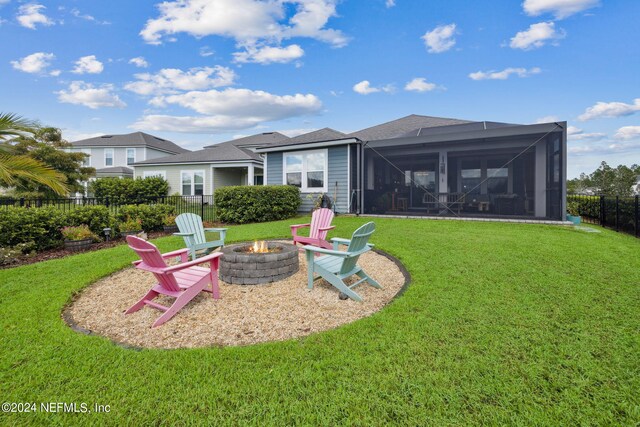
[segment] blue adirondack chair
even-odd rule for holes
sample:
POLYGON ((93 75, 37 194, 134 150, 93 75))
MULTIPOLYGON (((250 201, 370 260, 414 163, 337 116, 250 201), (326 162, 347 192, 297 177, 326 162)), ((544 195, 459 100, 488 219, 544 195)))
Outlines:
POLYGON ((191 213, 184 213, 177 216, 175 221, 180 232, 172 234, 184 237, 185 245, 189 250, 192 260, 196 260, 197 252, 203 251, 205 255, 218 247, 223 247, 226 234, 227 228, 204 228, 201 216, 191 213), (215 232, 219 233, 219 240, 206 241, 205 232, 215 232))
POLYGON ((365 273, 363 269, 357 265, 358 257, 371 249, 373 245, 368 243, 369 238, 375 230, 375 224, 371 221, 357 229, 353 234, 351 240, 336 238, 332 239, 334 250, 321 248, 309 245, 305 246, 308 272, 308 288, 312 289, 314 280, 322 278, 338 289, 343 294, 356 301, 362 301, 362 297, 352 289, 365 281, 374 287, 381 289, 381 285, 365 273), (355 274, 361 279, 351 285, 345 284, 344 280, 355 274), (349 245, 346 251, 339 251, 339 244, 349 245), (316 258, 315 254, 323 254, 316 258), (318 274, 318 278, 314 278, 314 274, 318 274))

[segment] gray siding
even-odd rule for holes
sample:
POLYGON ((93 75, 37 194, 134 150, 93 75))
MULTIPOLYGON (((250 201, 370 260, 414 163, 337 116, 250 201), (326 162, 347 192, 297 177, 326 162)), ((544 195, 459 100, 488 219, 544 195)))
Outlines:
POLYGON ((237 169, 215 168, 213 176, 214 189, 215 189, 227 186, 231 186, 246 185, 246 174, 241 170, 237 169))
MULTIPOLYGON (((341 145, 343 146, 328 147, 328 195, 333 199, 337 199, 336 208, 337 212, 344 213, 348 212, 349 198, 348 161, 348 145, 341 145)), ((267 153, 267 184, 272 185, 279 185, 283 183, 283 154, 279 152, 275 153, 267 153)), ((308 212, 313 209, 316 199, 322 193, 301 193, 301 201, 300 212, 308 212)))
POLYGON ((135 166, 134 171, 134 177, 144 177, 144 172, 146 171, 150 172, 163 171, 169 184, 169 195, 181 192, 181 171, 205 171, 204 194, 207 195, 212 195, 211 180, 211 168, 209 164, 203 164, 201 165, 172 165, 140 166, 135 166))

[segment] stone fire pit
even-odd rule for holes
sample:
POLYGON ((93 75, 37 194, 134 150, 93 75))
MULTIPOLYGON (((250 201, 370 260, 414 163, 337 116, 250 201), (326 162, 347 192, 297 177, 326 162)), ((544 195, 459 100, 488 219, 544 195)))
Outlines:
POLYGON ((219 278, 224 282, 232 284, 251 285, 264 284, 282 280, 296 273, 299 269, 298 247, 290 244, 278 242, 266 242, 267 253, 258 253, 252 252, 254 244, 248 243, 225 246, 221 251, 223 255, 220 260, 219 278))

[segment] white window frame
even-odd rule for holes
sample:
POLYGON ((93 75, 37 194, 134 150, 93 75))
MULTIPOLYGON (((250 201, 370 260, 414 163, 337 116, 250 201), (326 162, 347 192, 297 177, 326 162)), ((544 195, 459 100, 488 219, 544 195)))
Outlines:
POLYGON ((130 165, 136 162, 137 152, 136 148, 131 147, 127 147, 125 151, 127 165, 130 165), (133 150, 133 162, 131 163, 128 162, 129 158, 129 154, 128 156, 129 150, 133 150))
POLYGON ((195 196, 195 174, 201 173, 203 178, 203 196, 206 191, 206 174, 205 170, 180 170, 180 194, 184 196, 195 196), (183 194, 183 174, 189 174, 191 177, 191 189, 190 194, 183 194))
POLYGON ((162 170, 150 170, 148 171, 143 171, 143 178, 153 177, 155 176, 159 176, 166 180, 166 171, 162 170))
POLYGON ((282 164, 283 174, 283 184, 287 185, 287 178, 286 180, 287 171, 286 169, 288 156, 302 156, 302 174, 300 191, 303 193, 324 193, 328 192, 328 149, 320 149, 318 150, 309 150, 283 153, 283 160, 282 164), (319 153, 324 153, 324 185, 322 188, 318 187, 307 187, 307 156, 311 154, 316 154, 319 153))
POLYGON ((105 167, 111 167, 115 166, 115 156, 114 149, 112 148, 105 148, 104 151, 104 163, 105 167), (111 165, 108 165, 107 162, 107 153, 111 153, 111 165))

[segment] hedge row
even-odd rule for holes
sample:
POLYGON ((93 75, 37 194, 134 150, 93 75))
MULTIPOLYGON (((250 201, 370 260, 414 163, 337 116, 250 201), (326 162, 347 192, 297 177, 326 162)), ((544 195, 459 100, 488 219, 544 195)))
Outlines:
POLYGON ((96 198, 109 198, 110 202, 116 204, 123 204, 131 200, 136 200, 140 202, 151 202, 168 194, 169 186, 168 182, 160 177, 153 177, 130 179, 126 179, 110 177, 93 180, 91 184, 91 190, 96 198))
POLYGON ((160 204, 155 205, 123 206, 114 216, 106 206, 81 206, 69 211, 64 211, 54 207, 31 208, 23 207, 10 207, 0 210, 0 247, 8 248, 24 243, 33 244, 34 249, 38 251, 58 247, 63 244, 63 238, 60 230, 66 226, 75 226, 86 224, 94 234, 104 237, 103 228, 112 228, 112 236, 119 232, 119 223, 131 219, 140 219, 144 231, 153 231, 162 230, 164 217, 174 213, 175 207, 160 204))
POLYGON ((220 188, 215 191, 214 198, 218 220, 222 222, 240 224, 256 222, 265 222, 286 219, 296 216, 301 202, 300 191, 297 187, 286 185, 270 185, 266 186, 233 186, 220 188))

